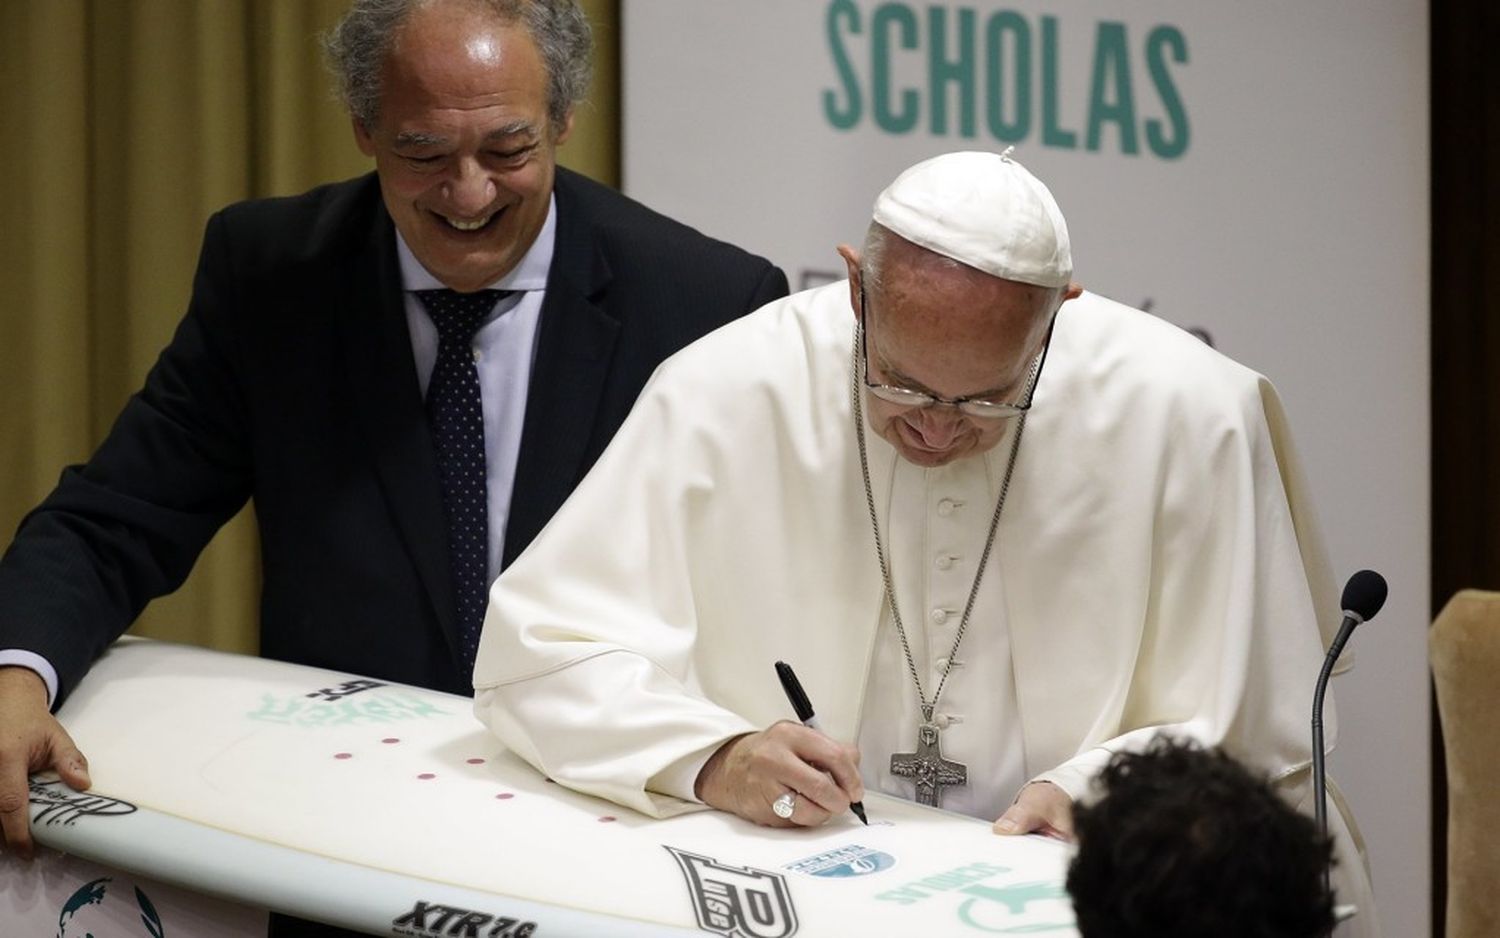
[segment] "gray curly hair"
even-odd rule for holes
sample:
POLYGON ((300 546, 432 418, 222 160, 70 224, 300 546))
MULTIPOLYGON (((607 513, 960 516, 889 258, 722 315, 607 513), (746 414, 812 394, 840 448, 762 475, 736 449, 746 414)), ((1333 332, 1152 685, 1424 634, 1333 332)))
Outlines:
MULTIPOLYGON (((373 127, 379 115, 382 70, 396 31, 416 8, 441 0, 356 0, 347 14, 321 38, 326 63, 334 77, 340 94, 352 116, 368 129, 373 127)), ((540 52, 548 75, 548 116, 554 133, 560 131, 573 108, 584 99, 591 76, 592 38, 589 22, 575 0, 470 0, 506 23, 523 22, 540 52)))

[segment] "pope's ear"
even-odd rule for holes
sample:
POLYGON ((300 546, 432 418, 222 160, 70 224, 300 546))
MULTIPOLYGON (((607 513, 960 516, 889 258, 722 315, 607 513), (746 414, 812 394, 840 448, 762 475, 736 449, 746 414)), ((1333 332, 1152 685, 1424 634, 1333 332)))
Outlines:
POLYGON ((842 244, 837 247, 838 254, 845 260, 848 276, 848 282, 850 293, 850 303, 856 319, 861 319, 863 314, 861 306, 861 277, 860 256, 857 250, 848 244, 842 244))
POLYGON ((1084 290, 1083 286, 1079 283, 1071 280, 1066 287, 1061 302, 1078 298, 1084 290))

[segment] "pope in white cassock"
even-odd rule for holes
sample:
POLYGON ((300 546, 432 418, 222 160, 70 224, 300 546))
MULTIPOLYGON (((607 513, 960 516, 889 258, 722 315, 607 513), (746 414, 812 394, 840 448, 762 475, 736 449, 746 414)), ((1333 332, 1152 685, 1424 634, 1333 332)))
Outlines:
MULTIPOLYGON (((662 365, 608 451, 531 548, 494 584, 475 671, 476 711, 506 745, 560 783, 660 817, 708 804, 764 824, 818 825, 873 789, 996 821, 997 832, 1071 835, 1070 809, 1111 754, 1168 733, 1219 746, 1274 778, 1293 803, 1309 802, 1311 692, 1340 609, 1279 400, 1269 382, 1172 326, 1075 285, 1064 217, 1045 186, 1006 154, 952 153, 912 166, 879 196, 863 248, 840 247, 850 279, 779 300, 701 340, 662 365), (822 733, 792 722, 773 662, 791 662, 818 709, 822 733)), ((1348 934, 1379 934, 1364 863, 1344 811, 1334 810, 1339 900, 1360 906, 1348 934)))

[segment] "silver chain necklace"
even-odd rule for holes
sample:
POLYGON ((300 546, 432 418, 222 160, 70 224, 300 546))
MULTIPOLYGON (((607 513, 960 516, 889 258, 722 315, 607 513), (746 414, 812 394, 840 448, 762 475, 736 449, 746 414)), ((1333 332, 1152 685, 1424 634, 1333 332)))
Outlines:
POLYGON ((861 321, 856 330, 851 371, 851 394, 862 476, 876 552, 883 581, 885 596, 918 697, 922 717, 915 753, 893 753, 889 767, 893 775, 914 778, 918 803, 938 807, 943 787, 967 784, 967 766, 942 757, 939 742, 939 729, 934 722, 934 712, 955 662, 957 651, 964 637, 993 545, 1014 469, 1027 414, 1019 416, 1000 490, 974 580, 938 685, 931 700, 927 700, 898 608, 891 576, 889 558, 884 547, 877 516, 868 462, 860 387, 861 321))

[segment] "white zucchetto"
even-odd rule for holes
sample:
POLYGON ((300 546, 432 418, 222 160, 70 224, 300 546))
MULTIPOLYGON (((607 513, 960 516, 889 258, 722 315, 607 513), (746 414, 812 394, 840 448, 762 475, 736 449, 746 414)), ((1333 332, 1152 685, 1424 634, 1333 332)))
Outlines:
POLYGON ((1048 188, 1011 157, 1009 148, 1002 154, 971 151, 949 153, 928 159, 905 170, 876 198, 872 220, 908 241, 999 278, 1047 287, 1066 287, 1072 276, 1071 248, 1065 220, 1048 188))

